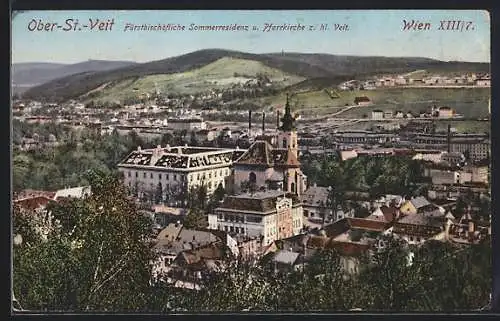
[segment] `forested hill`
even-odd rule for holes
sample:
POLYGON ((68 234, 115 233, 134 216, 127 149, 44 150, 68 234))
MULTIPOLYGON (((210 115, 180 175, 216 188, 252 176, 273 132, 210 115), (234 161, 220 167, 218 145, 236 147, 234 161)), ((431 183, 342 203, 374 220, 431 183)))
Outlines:
POLYGON ((105 84, 151 75, 181 73, 199 68, 225 57, 258 61, 269 67, 281 70, 287 73, 310 79, 319 78, 336 78, 340 76, 350 76, 380 73, 395 73, 411 71, 416 69, 462 71, 489 71, 489 64, 458 62, 447 62, 424 58, 407 57, 407 58, 344 56, 323 54, 285 53, 256 54, 218 49, 206 49, 166 59, 133 65, 107 71, 87 72, 60 78, 32 88, 23 94, 23 98, 62 101, 78 97, 105 84))

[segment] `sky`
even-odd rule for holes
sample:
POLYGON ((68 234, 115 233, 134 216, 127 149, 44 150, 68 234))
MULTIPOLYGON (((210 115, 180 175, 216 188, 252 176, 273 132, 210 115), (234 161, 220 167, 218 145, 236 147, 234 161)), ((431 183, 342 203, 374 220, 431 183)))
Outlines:
POLYGON ((404 57, 425 57, 448 61, 490 62, 490 21, 488 12, 481 10, 308 10, 294 11, 290 10, 172 11, 157 11, 28 11, 17 13, 12 20, 12 34, 11 41, 12 63, 29 62, 44 62, 75 63, 88 60, 121 60, 141 62, 153 61, 184 54, 201 49, 218 48, 254 53, 285 52, 320 53, 344 55, 404 57), (79 26, 88 25, 90 21, 114 19, 112 29, 108 31, 83 30, 67 31, 56 28, 52 31, 29 31, 37 23, 57 23, 65 28, 67 19, 79 20, 79 26), (123 31, 127 23, 138 25, 181 24, 187 28, 183 31, 123 31), (251 26, 249 31, 188 31, 190 24, 201 25, 222 25, 235 24, 251 26), (306 26, 306 31, 276 31, 264 32, 263 28, 266 23, 277 25, 299 23, 306 26), (470 22, 468 31, 438 30, 443 20, 470 22), (431 30, 403 31, 403 20, 431 23, 431 30), (347 25, 349 29, 344 31, 334 30, 334 24, 347 25), (328 24, 329 31, 319 31, 319 24, 328 24), (308 30, 310 25, 316 26, 315 32, 308 30), (260 29, 254 32, 253 25, 260 29))

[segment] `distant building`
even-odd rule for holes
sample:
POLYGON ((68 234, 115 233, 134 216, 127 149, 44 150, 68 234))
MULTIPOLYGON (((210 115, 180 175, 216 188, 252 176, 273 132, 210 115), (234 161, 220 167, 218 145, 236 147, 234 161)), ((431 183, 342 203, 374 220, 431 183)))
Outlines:
POLYGON ((415 214, 425 207, 431 205, 431 203, 425 198, 420 196, 407 201, 401 206, 400 211, 403 214, 415 214))
POLYGON ((168 121, 168 127, 174 130, 179 131, 185 130, 189 131, 198 130, 202 130, 206 129, 206 124, 203 120, 202 118, 169 118, 168 121))
POLYGON ((393 112, 391 111, 385 111, 383 116, 383 118, 388 119, 394 118, 393 117, 393 112))
POLYGON ((384 112, 381 110, 373 110, 372 113, 372 119, 375 120, 382 120, 384 117, 384 112))
POLYGON ((451 118, 455 115, 455 111, 452 108, 444 106, 445 107, 440 107, 438 110, 438 117, 441 118, 451 118))
POLYGON ((372 104, 372 101, 366 96, 361 96, 359 97, 355 97, 354 102, 355 105, 362 106, 366 106, 372 104))
POLYGON ((444 161, 448 162, 450 164, 455 165, 460 164, 460 165, 464 163, 466 159, 463 153, 453 152, 449 152, 451 153, 446 152, 441 154, 441 160, 444 161))
POLYGON ((475 80, 475 84, 476 86, 489 87, 491 86, 491 79, 489 78, 480 78, 475 80))

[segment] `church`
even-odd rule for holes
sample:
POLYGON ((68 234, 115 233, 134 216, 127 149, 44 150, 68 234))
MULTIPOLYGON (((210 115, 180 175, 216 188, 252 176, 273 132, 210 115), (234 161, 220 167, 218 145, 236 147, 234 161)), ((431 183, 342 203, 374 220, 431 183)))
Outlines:
POLYGON ((226 231, 232 235, 241 235, 258 238, 263 246, 269 245, 274 241, 291 237, 300 234, 303 229, 303 209, 300 197, 306 189, 306 177, 301 171, 298 156, 298 139, 295 124, 296 120, 292 115, 288 95, 285 112, 275 134, 269 137, 259 137, 232 165, 232 184, 233 190, 213 212, 208 214, 208 223, 209 229, 226 231))
POLYGON ((241 191, 243 186, 251 186, 257 190, 278 190, 294 194, 300 197, 306 188, 307 180, 300 168, 299 156, 298 139, 295 123, 296 119, 292 116, 289 99, 287 94, 287 98, 284 115, 281 120, 281 125, 274 136, 261 137, 254 142, 242 156, 233 163, 233 185, 236 192, 241 191))

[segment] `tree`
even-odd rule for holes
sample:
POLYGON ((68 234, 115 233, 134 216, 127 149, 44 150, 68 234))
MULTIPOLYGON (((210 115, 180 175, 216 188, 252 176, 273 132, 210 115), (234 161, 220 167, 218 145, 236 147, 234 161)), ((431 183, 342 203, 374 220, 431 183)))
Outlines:
POLYGON ((226 192, 222 184, 219 184, 218 186, 211 196, 208 205, 207 210, 208 212, 212 212, 219 204, 224 198, 226 192))
MULTIPOLYGON (((125 189, 115 177, 91 172, 88 178, 91 183, 93 193, 90 197, 53 205, 48 209, 52 214, 54 222, 59 222, 60 228, 48 235, 46 241, 23 242, 19 247, 14 249, 14 290, 23 307, 32 310, 46 309, 64 311, 138 311, 147 309, 151 272, 150 262, 153 258, 149 243, 150 233, 150 224, 147 218, 138 214, 134 204, 127 198, 125 189)), ((15 231, 23 231, 23 221, 15 219, 15 231)))
POLYGON ((205 217, 202 211, 198 208, 191 208, 186 216, 185 220, 184 221, 184 227, 188 229, 195 229, 206 228, 207 224, 205 217))
POLYGON ((163 190, 161 182, 159 183, 158 183, 155 194, 155 202, 156 204, 160 204, 162 202, 163 198, 163 190))

